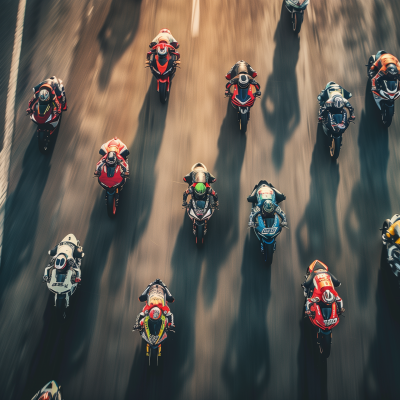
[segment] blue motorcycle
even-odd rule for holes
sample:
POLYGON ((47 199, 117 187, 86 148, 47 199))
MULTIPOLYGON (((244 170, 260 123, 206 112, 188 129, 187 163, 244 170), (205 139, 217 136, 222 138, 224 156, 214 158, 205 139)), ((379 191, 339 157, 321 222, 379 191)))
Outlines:
MULTIPOLYGON (((261 251, 264 253, 265 261, 268 265, 272 265, 273 257, 276 247, 276 238, 281 233, 282 229, 279 217, 275 214, 273 218, 262 218, 261 213, 257 218, 253 227, 254 232, 261 244, 261 251)), ((269 199, 278 204, 287 198, 286 196, 275 189, 272 184, 271 184, 266 181, 260 181, 255 187, 252 193, 247 199, 252 205, 253 209, 258 205, 262 204, 265 200, 269 199)))

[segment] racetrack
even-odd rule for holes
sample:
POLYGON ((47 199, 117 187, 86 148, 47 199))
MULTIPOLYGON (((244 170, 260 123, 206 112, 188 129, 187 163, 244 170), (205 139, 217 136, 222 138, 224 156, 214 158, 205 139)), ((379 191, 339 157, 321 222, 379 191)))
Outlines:
MULTIPOLYGON (((383 259, 379 228, 384 220, 398 212, 400 154, 399 139, 400 119, 398 110, 389 129, 382 128, 378 111, 367 86, 366 66, 369 56, 382 48, 400 57, 399 0, 310 1, 299 38, 291 31, 290 16, 279 0, 200 0, 199 37, 191 36, 192 2, 185 0, 32 0, 27 3, 16 99, 15 121, 0 277, 0 388, 11 399, 30 399, 48 380, 55 379, 62 385, 65 399, 188 399, 192 400, 285 399, 397 399, 400 390, 399 293, 383 259), (342 284, 339 290, 347 315, 333 331, 332 354, 326 363, 319 358, 310 322, 302 319, 304 299, 300 285, 308 265, 317 258, 326 263, 342 284), (163 346, 163 365, 156 370, 147 368, 143 344, 138 334, 130 332, 142 305, 137 298, 151 280, 163 279, 177 300, 171 307, 178 331, 163 346), (52 318, 52 296, 41 281, 48 259, 47 250, 72 231, 83 244, 82 285, 71 299, 71 317, 62 326, 52 318), (288 196, 282 207, 287 215, 289 227, 278 238, 272 268, 265 267, 255 235, 247 228, 250 205, 245 199, 260 179, 267 179, 288 196), (69 108, 64 115, 53 153, 47 157, 39 153, 34 127, 25 113, 34 85, 54 74, 64 80, 69 108), (220 209, 212 218, 203 248, 196 247, 189 219, 181 208, 182 194, 186 187, 181 178, 200 160, 218 178, 213 187, 219 193, 220 209), (332 79, 354 94, 350 100, 358 119, 346 132, 338 162, 332 162, 317 117, 317 94, 332 79), (128 145, 131 176, 121 195, 119 214, 115 220, 108 219, 102 189, 92 176, 101 144, 116 135, 128 145), (180 43, 181 67, 173 81, 168 105, 160 104, 155 82, 144 63, 150 40, 166 26, 180 43), (252 108, 247 135, 240 134, 235 114, 224 95, 226 71, 241 58, 257 69, 262 95, 252 108)), ((0 18, 1 58, 0 91, 7 92, 18 2, 4 0, 0 18)), ((0 123, 4 126, 5 96, 0 97, 0 123)))

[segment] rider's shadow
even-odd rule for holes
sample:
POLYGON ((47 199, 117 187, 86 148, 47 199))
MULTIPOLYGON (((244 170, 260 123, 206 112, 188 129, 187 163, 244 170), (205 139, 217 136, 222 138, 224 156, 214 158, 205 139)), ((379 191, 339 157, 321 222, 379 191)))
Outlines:
POLYGON ((290 19, 283 3, 282 5, 281 16, 275 32, 274 39, 276 45, 273 58, 273 70, 267 81, 266 85, 263 91, 261 105, 265 123, 274 137, 274 143, 271 157, 276 170, 279 171, 283 165, 285 144, 289 141, 300 121, 300 114, 296 68, 299 56, 300 40, 298 36, 294 35, 290 27, 290 19))

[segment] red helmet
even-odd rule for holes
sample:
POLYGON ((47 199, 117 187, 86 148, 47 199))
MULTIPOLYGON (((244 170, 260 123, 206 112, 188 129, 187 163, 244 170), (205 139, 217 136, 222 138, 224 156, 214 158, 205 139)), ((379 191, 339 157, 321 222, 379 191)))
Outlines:
POLYGON ((153 307, 150 311, 149 315, 151 319, 156 321, 157 320, 161 318, 162 313, 161 309, 157 307, 153 307))
POLYGON ((162 29, 158 32, 161 33, 166 33, 171 34, 170 30, 169 30, 165 28, 163 29, 162 29))

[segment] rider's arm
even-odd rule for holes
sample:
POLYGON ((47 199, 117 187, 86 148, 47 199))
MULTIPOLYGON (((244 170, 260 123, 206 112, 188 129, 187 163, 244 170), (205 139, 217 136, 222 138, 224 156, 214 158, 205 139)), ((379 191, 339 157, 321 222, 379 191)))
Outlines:
POLYGON ((249 217, 249 223, 251 223, 255 221, 257 217, 261 212, 261 209, 257 206, 253 208, 249 217))
POLYGON ((313 283, 313 280, 315 276, 315 272, 311 273, 303 284, 303 286, 307 289, 309 289, 313 283))
POLYGON ((193 195, 193 186, 190 186, 183 194, 183 200, 185 203, 189 194, 192 195, 193 195))
POLYGON ((257 72, 246 62, 247 70, 248 70, 248 74, 253 78, 255 78, 257 76, 257 72))
POLYGON ((217 201, 218 201, 218 194, 210 187, 208 188, 207 189, 207 194, 211 194, 209 195, 213 196, 214 200, 217 201))
POLYGON ((380 57, 379 59, 374 62, 376 63, 373 63, 370 69, 374 71, 379 71, 382 67, 382 63, 381 65, 380 57))
POLYGON ((260 90, 260 86, 258 82, 254 79, 251 79, 250 81, 251 85, 252 83, 256 88, 258 92, 260 90))
POLYGON ((348 109, 350 114, 350 118, 354 117, 354 109, 351 105, 350 102, 347 101, 344 106, 348 109))
POLYGON ((392 224, 387 230, 386 233, 386 237, 389 239, 393 237, 391 236, 396 236, 395 228, 396 224, 392 224))
POLYGON ((331 272, 327 271, 327 272, 330 276, 333 284, 334 284, 334 287, 338 287, 342 284, 341 283, 331 272))
POLYGON ((226 75, 226 78, 227 80, 231 80, 232 76, 233 69, 234 69, 237 64, 236 62, 231 68, 226 75))
POLYGON ((278 206, 276 206, 275 211, 282 220, 282 222, 286 222, 287 224, 286 215, 282 209, 278 206))

